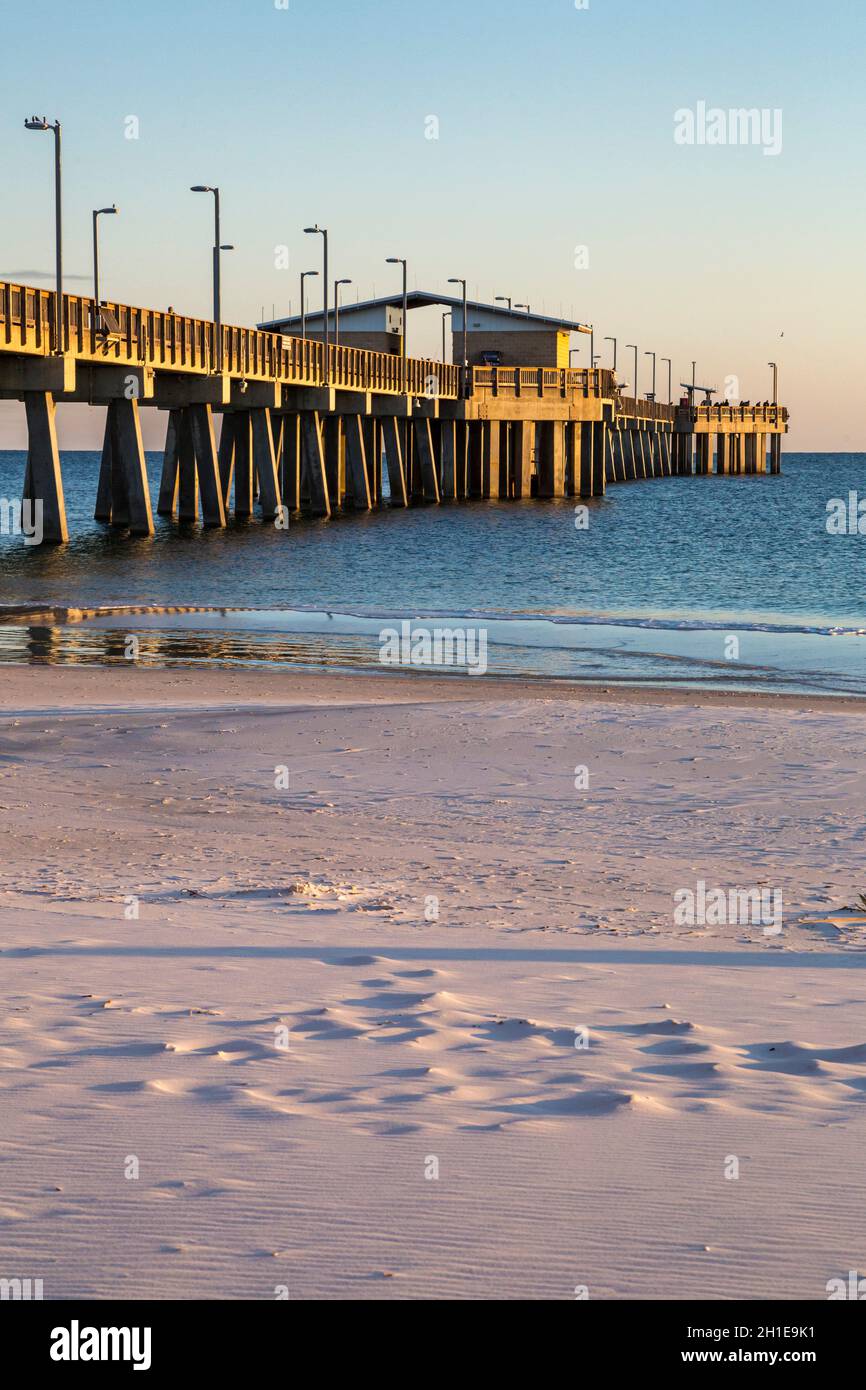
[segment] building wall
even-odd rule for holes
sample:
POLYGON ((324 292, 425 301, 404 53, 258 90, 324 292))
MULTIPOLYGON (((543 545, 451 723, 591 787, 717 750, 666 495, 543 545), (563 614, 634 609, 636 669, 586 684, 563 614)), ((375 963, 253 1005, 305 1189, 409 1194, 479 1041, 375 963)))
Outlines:
MULTIPOLYGON (((340 330, 340 345, 400 356, 402 352, 402 337, 393 334, 382 332, 356 332, 344 330, 341 321, 340 330)), ((317 341, 322 341, 322 332, 308 330, 307 337, 317 341)), ((332 326, 329 338, 333 344, 334 339, 332 326)))
MULTIPOLYGON (((543 330, 474 332, 470 330, 468 337, 468 352, 470 365, 481 366, 481 355, 486 352, 495 352, 501 354, 501 365, 506 366, 547 367, 551 368, 568 367, 570 335, 553 329, 543 330)), ((462 359, 462 333, 454 332, 453 337, 453 360, 459 363, 462 359)))

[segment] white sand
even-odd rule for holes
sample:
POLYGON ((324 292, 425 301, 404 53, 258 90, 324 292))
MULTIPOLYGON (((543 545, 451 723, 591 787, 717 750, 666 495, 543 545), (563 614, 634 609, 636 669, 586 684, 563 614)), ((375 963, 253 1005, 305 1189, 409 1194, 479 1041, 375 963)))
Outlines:
POLYGON ((863 847, 862 708, 810 702, 556 693, 420 681, 8 667, 0 669, 0 972, 6 1004, 0 1036, 0 1277, 43 1278, 46 1297, 273 1297, 278 1285, 302 1297, 572 1297, 580 1284, 594 1297, 824 1298, 827 1280, 866 1267, 866 1228, 860 1182, 866 1094, 866 920, 842 910, 866 889, 863 847), (672 893, 701 879, 714 886, 780 886, 786 927, 773 939, 758 926, 674 927, 672 893), (575 766, 589 767, 590 790, 574 789, 575 766), (274 768, 289 767, 289 791, 274 789, 274 768), (424 920, 429 896, 439 898, 439 921, 424 920), (739 1158, 739 1180, 724 1177, 730 1156, 739 1158), (140 1177, 123 1176, 134 1154, 140 1177))

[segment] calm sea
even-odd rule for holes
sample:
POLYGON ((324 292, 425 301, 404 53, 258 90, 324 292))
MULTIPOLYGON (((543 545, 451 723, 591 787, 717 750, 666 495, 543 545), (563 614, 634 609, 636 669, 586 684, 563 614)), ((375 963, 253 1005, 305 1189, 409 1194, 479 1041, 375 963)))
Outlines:
MULTIPOLYGON (((0 662, 126 660, 128 634, 137 636, 140 661, 381 667, 381 630, 407 620, 417 629, 462 626, 487 642, 485 664, 491 674, 529 674, 609 683, 619 681, 866 694, 866 535, 829 533, 827 502, 866 494, 866 455, 785 455, 782 477, 666 479, 612 486, 605 499, 589 504, 588 527, 579 528, 574 502, 466 503, 293 523, 287 534, 256 521, 213 532, 159 521, 152 541, 116 535, 91 520, 100 457, 95 453, 65 453, 62 461, 72 541, 64 548, 27 547, 20 536, 0 535, 0 604, 38 602, 59 605, 202 605, 214 611, 191 614, 119 615, 67 626, 0 624, 0 662)), ((20 495, 24 454, 0 452, 0 500, 20 495)), ((152 495, 157 496, 160 455, 148 455, 152 495)))

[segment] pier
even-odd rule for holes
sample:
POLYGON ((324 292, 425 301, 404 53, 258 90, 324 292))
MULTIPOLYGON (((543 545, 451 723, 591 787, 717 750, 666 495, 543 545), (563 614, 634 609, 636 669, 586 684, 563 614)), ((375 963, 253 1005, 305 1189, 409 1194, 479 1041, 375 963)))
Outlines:
POLYGON ((59 315, 54 291, 0 282, 0 398, 24 403, 29 438, 22 499, 42 506, 42 538, 47 543, 64 543, 68 533, 56 423, 57 404, 86 403, 106 410, 103 450, 94 504, 95 520, 143 536, 154 534, 154 511, 145 464, 139 411, 149 407, 167 412, 166 442, 156 514, 218 528, 233 514, 284 526, 293 514, 328 518, 342 508, 358 510, 481 499, 599 498, 612 483, 677 475, 779 473, 789 411, 776 403, 734 405, 723 401, 696 404, 691 387, 678 404, 626 396, 613 369, 534 365, 456 365, 263 329, 235 327, 186 316, 63 294, 59 315), (223 416, 218 444, 214 416, 223 416))

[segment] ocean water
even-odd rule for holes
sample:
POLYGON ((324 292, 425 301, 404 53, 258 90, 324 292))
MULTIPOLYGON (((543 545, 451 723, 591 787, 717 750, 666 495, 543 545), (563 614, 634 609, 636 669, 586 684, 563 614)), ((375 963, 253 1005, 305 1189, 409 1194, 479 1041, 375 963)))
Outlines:
MULTIPOLYGON (((576 527, 575 502, 480 502, 336 516, 331 522, 299 520, 284 533, 255 520, 212 532, 158 520, 154 539, 133 539, 92 522, 99 455, 67 452, 62 459, 71 541, 63 548, 27 547, 20 536, 0 534, 0 604, 199 606, 210 612, 117 614, 79 623, 0 622, 0 661, 110 661, 127 659, 126 636, 137 635, 139 661, 368 667, 383 671, 381 631, 407 620, 414 630, 460 626, 487 644, 483 666, 489 673, 598 681, 866 694, 866 534, 834 535, 828 529, 828 501, 866 495, 866 455, 784 455, 782 476, 659 479, 611 486, 606 497, 588 504, 588 527, 576 527)), ((0 499, 20 494, 25 455, 0 452, 0 499)), ((147 455, 153 497, 157 495, 160 455, 147 455)), ((447 667, 448 673, 472 679, 466 668, 447 667)))

